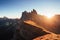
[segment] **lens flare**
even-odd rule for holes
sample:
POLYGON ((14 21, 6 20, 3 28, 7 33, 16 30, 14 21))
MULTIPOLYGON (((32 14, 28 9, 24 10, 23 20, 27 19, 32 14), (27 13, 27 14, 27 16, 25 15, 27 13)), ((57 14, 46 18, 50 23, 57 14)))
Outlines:
POLYGON ((46 14, 45 16, 48 18, 52 18, 54 16, 51 14, 46 14))

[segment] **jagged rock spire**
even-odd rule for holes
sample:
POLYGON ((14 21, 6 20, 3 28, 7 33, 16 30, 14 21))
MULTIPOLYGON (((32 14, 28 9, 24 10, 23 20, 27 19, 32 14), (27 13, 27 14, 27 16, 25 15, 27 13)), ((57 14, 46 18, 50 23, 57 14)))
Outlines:
POLYGON ((36 10, 34 8, 33 11, 30 12, 33 14, 37 14, 36 10))
POLYGON ((31 20, 32 18, 32 16, 37 15, 37 13, 35 9, 32 10, 34 11, 28 12, 26 11, 22 12, 22 16, 21 19, 24 20, 31 20))
POLYGON ((27 11, 23 11, 25 12, 22 12, 22 15, 27 13, 27 11))

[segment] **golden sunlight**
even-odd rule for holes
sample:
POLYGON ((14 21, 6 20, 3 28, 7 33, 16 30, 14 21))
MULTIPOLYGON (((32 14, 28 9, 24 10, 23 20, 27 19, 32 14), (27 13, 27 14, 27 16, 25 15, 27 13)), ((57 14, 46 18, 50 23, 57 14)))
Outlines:
POLYGON ((55 15, 49 14, 44 15, 48 18, 51 18, 55 15))

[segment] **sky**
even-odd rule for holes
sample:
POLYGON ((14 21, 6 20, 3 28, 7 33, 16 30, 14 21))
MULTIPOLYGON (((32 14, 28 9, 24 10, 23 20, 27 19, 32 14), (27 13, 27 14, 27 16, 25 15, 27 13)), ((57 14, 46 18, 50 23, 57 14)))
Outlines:
POLYGON ((26 10, 27 11, 29 12, 30 11, 34 9, 36 10, 38 14, 45 15, 51 15, 60 14, 60 0, 0 0, 0 17, 4 17, 5 16, 9 18, 20 18, 22 16, 22 12, 26 10))

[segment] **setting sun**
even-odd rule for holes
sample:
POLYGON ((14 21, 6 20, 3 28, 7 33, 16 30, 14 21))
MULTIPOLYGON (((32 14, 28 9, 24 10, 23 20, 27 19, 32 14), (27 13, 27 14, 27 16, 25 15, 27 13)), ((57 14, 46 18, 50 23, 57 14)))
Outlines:
POLYGON ((48 18, 50 18, 54 15, 50 14, 44 15, 48 18))

